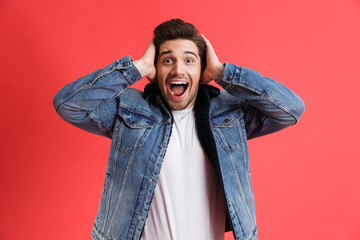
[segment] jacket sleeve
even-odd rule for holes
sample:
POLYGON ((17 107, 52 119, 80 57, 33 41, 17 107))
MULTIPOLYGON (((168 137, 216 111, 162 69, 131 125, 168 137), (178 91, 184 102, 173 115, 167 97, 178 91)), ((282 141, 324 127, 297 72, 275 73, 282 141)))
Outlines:
POLYGON ((224 72, 222 77, 218 80, 216 82, 220 85, 230 94, 241 99, 239 102, 244 113, 244 119, 247 132, 247 138, 250 139, 272 133, 294 124, 299 120, 303 113, 305 108, 304 103, 299 96, 280 83, 261 75, 253 70, 238 66, 230 63, 226 63, 224 72))
POLYGON ((126 88, 142 78, 140 73, 132 63, 130 55, 114 62, 105 68, 95 71, 63 87, 55 96, 53 102, 54 107, 58 114, 66 121, 79 128, 99 135, 111 138, 113 125, 117 111, 118 102, 117 98, 126 88))

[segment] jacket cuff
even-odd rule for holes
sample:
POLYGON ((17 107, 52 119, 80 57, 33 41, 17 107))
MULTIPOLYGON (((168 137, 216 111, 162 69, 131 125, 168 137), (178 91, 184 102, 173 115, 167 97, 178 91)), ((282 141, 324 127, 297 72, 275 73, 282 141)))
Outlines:
POLYGON ((128 55, 128 56, 122 58, 114 62, 113 65, 114 70, 118 70, 130 85, 134 84, 134 83, 143 78, 142 77, 141 74, 132 62, 133 62, 132 58, 128 55))
POLYGON ((240 79, 240 75, 241 73, 242 67, 227 62, 224 64, 225 68, 223 74, 216 82, 218 84, 225 89, 228 87, 231 87, 235 81, 233 80, 238 79, 240 79))

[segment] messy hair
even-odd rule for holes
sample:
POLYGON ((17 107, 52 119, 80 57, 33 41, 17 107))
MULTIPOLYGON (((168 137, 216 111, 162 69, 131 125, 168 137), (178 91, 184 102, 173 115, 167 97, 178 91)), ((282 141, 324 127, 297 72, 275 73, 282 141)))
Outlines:
POLYGON ((200 37, 198 31, 193 24, 185 22, 180 19, 172 19, 162 23, 157 26, 154 30, 154 43, 156 48, 155 63, 155 67, 156 65, 157 59, 159 52, 160 47, 164 42, 168 40, 183 39, 190 40, 194 42, 198 49, 201 62, 201 69, 204 70, 206 66, 206 46, 205 42, 201 36, 200 37))

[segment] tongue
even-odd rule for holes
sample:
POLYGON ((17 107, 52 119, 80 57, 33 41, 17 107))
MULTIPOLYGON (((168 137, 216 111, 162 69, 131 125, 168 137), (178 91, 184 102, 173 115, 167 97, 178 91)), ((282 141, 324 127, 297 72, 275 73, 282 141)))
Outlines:
POLYGON ((173 93, 175 96, 179 96, 183 94, 184 93, 186 89, 184 85, 173 85, 171 88, 173 93))

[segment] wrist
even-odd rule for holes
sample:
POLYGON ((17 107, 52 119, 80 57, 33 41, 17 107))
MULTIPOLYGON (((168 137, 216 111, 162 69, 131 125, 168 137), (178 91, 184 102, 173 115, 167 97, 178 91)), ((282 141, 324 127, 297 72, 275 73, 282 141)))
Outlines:
POLYGON ((155 79, 156 75, 156 70, 154 65, 151 61, 151 63, 149 63, 142 58, 139 59, 133 62, 133 64, 137 69, 141 75, 142 77, 146 77, 150 80, 148 81, 152 81, 155 79))
POLYGON ((225 65, 220 63, 217 65, 217 66, 215 71, 216 75, 214 79, 214 80, 218 80, 219 79, 223 76, 225 68, 225 65))
POLYGON ((142 59, 137 59, 139 60, 135 60, 133 63, 133 64, 137 69, 141 75, 142 77, 146 77, 146 76, 148 73, 147 68, 143 60, 142 62, 142 59))

